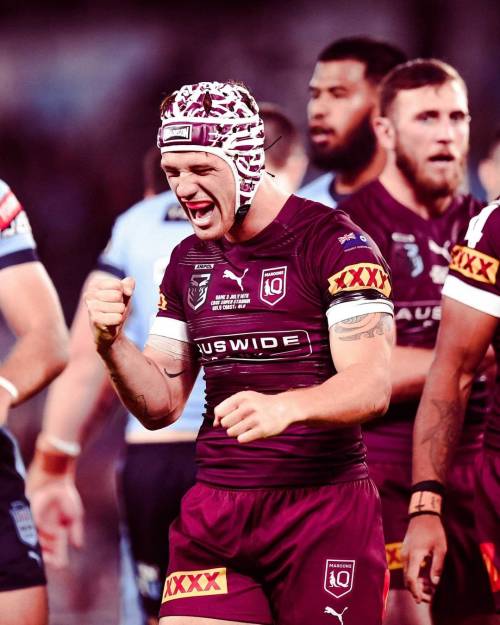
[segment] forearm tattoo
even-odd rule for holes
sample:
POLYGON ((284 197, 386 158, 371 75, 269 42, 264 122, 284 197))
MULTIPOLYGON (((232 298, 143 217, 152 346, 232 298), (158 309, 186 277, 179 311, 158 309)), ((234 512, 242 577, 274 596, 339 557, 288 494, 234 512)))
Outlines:
POLYGON ((430 461, 433 469, 438 479, 444 482, 446 479, 447 470, 452 456, 455 450, 460 437, 461 425, 463 418, 463 409, 460 401, 454 400, 450 401, 437 399, 431 399, 430 401, 437 411, 439 417, 439 421, 427 429, 423 434, 422 439, 422 443, 430 443, 430 461))
POLYGON ((386 313, 371 313, 359 316, 356 316, 338 323, 334 325, 334 332, 339 335, 339 339, 343 341, 356 341, 365 338, 372 338, 376 336, 385 335, 388 341, 392 344, 393 323, 392 316, 386 313))
POLYGON ((178 361, 180 369, 173 368, 168 370, 166 368, 162 368, 162 372, 170 379, 176 378, 186 373, 189 369, 189 364, 192 360, 193 356, 193 347, 188 343, 181 343, 177 341, 154 335, 150 335, 147 344, 156 350, 168 355, 175 361, 178 361))

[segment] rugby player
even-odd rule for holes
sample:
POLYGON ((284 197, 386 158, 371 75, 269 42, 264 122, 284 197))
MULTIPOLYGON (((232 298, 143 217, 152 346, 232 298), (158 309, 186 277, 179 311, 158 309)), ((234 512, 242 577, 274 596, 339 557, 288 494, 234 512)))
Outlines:
MULTIPOLYGON (((481 549, 489 573, 491 589, 494 595, 496 611, 500 612, 500 325, 500 201, 492 203, 471 221, 464 240, 453 248, 449 274, 443 288, 443 315, 434 358, 415 420, 413 452, 413 493, 410 508, 410 521, 404 544, 405 570, 408 586, 417 601, 429 601, 431 597, 427 589, 423 587, 420 575, 420 564, 424 558, 431 557, 430 577, 433 584, 438 583, 447 546, 446 536, 441 515, 441 504, 446 505, 445 485, 463 424, 464 415, 472 383, 490 344, 494 346, 497 364, 497 376, 493 406, 487 421, 482 453, 478 460, 475 499, 476 526, 481 549)), ((498 623, 498 616, 488 621, 498 623)))
POLYGON ((308 119, 311 161, 318 167, 328 172, 307 185, 300 191, 300 195, 333 207, 341 200, 378 176, 385 165, 385 152, 377 142, 372 125, 372 119, 376 115, 378 103, 377 91, 381 80, 392 68, 406 60, 404 53, 393 45, 366 37, 353 37, 335 40, 320 53, 309 85, 308 119))
MULTIPOLYGON (((37 259, 35 244, 28 219, 18 200, 6 183, 0 179, 0 310, 17 339, 14 347, 0 365, 0 605, 0 622, 4 625, 19 625, 24 622, 33 625, 47 624, 47 605, 46 584, 38 538, 24 490, 24 467, 16 442, 5 426, 10 407, 18 405, 48 384, 63 368, 67 359, 67 332, 56 292, 43 266, 37 259)), ((58 439, 49 439, 48 444, 55 453, 60 445, 58 439)))
MULTIPOLYGON (((168 558, 168 528, 178 513, 182 495, 195 482, 194 443, 204 409, 204 386, 200 376, 180 419, 173 427, 150 432, 129 414, 125 436, 126 446, 119 482, 125 526, 122 530, 122 623, 137 623, 137 611, 128 597, 135 594, 126 573, 127 543, 129 538, 134 571, 142 607, 150 623, 157 621, 168 558)), ((192 227, 172 191, 161 192, 169 186, 160 165, 161 154, 155 146, 154 153, 148 151, 144 159, 144 200, 121 215, 115 224, 110 242, 99 259, 97 270, 89 276, 89 282, 95 278, 134 276, 141 291, 137 293, 126 327, 127 335, 142 349, 157 306, 158 288, 172 249, 193 232, 192 227)), ((81 304, 72 326, 70 362, 63 375, 50 387, 39 442, 55 435, 78 449, 92 426, 92 421, 99 412, 97 408, 109 390, 108 377, 95 351, 86 310, 81 304)), ((75 458, 69 455, 59 474, 47 474, 36 460, 30 468, 28 483, 36 522, 55 517, 61 522, 57 529, 50 527, 55 539, 41 544, 47 551, 46 559, 59 567, 68 563, 68 543, 79 545, 82 532, 82 506, 74 481, 75 458)), ((308 162, 297 130, 281 108, 268 102, 263 107, 266 143, 266 168, 285 189, 299 187, 308 162)))
MULTIPOLYGON (((342 204, 342 208, 372 237, 389 263, 393 281, 397 340, 392 367, 392 393, 390 409, 384 419, 367 424, 363 434, 367 447, 370 472, 380 491, 388 562, 391 575, 387 622, 396 625, 428 623, 430 618, 428 605, 416 605, 410 593, 405 589, 400 551, 406 528, 411 486, 411 447, 413 422, 424 383, 429 371, 440 318, 440 299, 452 248, 470 219, 482 207, 472 196, 460 194, 469 143, 469 116, 466 85, 455 69, 437 60, 418 59, 396 67, 382 82, 380 93, 380 116, 374 121, 378 140, 388 154, 387 163, 379 179, 367 185, 342 204)), ((486 585, 485 571, 471 530, 473 523, 472 495, 473 463, 478 450, 488 395, 483 383, 477 381, 467 409, 467 421, 464 434, 452 463, 448 506, 444 516, 450 547, 443 575, 433 600, 433 610, 437 624, 453 621, 482 610, 486 585)))
POLYGON ((480 181, 486 192, 487 200, 492 201, 500 195, 500 126, 494 134, 489 146, 486 156, 479 162, 478 173, 480 181))
POLYGON ((246 88, 235 83, 202 83, 184 86, 163 101, 159 140, 163 166, 171 187, 188 216, 196 232, 174 249, 161 286, 159 310, 143 354, 121 332, 135 286, 131 278, 95 281, 85 295, 98 350, 124 403, 147 428, 155 429, 177 421, 202 364, 205 373, 207 408, 197 442, 198 483, 183 498, 180 516, 170 528, 170 559, 160 615, 161 625, 242 623, 291 625, 328 624, 336 614, 353 623, 381 624, 387 570, 377 496, 367 474, 358 424, 384 412, 390 393, 388 374, 392 337, 390 286, 383 259, 368 241, 346 255, 341 241, 364 235, 342 212, 279 191, 264 173, 263 129, 257 105, 246 88))

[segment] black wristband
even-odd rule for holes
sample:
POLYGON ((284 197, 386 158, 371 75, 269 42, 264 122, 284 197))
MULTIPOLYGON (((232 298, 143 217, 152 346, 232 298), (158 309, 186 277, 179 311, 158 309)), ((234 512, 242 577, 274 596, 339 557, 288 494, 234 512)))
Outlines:
POLYGON ((443 497, 445 492, 445 486, 440 482, 436 480, 425 480, 412 485, 411 490, 412 495, 414 492, 425 491, 435 493, 443 497))
POLYGON ((411 519, 418 516, 427 515, 437 516, 437 517, 441 518, 441 514, 437 512, 431 511, 427 511, 423 510, 425 511, 417 511, 409 514, 407 518, 411 519))

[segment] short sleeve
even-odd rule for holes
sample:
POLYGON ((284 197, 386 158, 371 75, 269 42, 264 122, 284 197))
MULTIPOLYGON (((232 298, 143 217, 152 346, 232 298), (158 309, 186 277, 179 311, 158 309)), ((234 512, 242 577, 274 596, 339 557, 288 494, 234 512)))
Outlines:
POLYGON ((26 214, 13 192, 6 183, 0 180, 0 269, 27 262, 38 260, 36 252, 36 245, 32 233, 30 224, 26 214))
POLYGON ((179 273, 178 266, 180 250, 178 245, 173 251, 160 286, 157 316, 153 323, 149 334, 178 340, 186 342, 191 342, 187 323, 184 312, 182 292, 178 283, 178 279, 179 273))
POLYGON ((336 220, 325 223, 317 236, 313 250, 319 283, 329 327, 351 317, 377 312, 393 314, 393 305, 390 299, 391 285, 389 269, 375 243, 344 214, 337 210, 336 220))
POLYGON ((481 211, 476 217, 472 218, 463 241, 453 247, 449 273, 445 282, 442 293, 449 298, 454 299, 470 307, 500 318, 500 202, 493 202, 481 211))

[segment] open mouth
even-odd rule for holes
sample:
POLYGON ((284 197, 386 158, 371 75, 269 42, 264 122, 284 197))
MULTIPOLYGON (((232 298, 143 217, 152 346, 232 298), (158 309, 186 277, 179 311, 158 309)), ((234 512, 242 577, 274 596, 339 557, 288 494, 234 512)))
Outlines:
POLYGON ((186 202, 185 205, 189 212, 189 215, 192 221, 195 225, 202 226, 207 225, 210 221, 216 205, 212 202, 207 200, 207 201, 190 202, 186 202))
POLYGON ((331 129, 317 126, 313 126, 315 127, 310 127, 309 131, 312 142, 319 143, 326 141, 334 134, 331 129))

